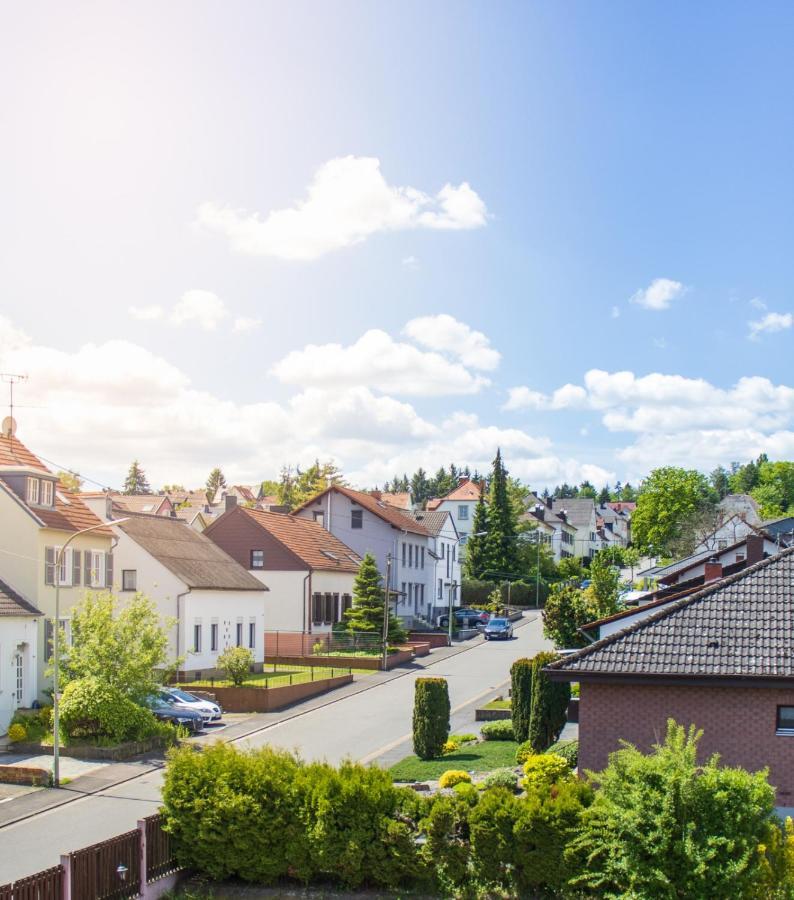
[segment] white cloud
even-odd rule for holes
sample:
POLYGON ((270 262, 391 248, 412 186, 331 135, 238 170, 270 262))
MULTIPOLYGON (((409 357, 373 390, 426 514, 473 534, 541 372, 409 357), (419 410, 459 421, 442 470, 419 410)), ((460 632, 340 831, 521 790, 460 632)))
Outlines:
POLYGON ((308 187, 306 198, 288 208, 272 211, 263 219, 259 214, 206 202, 198 208, 197 224, 227 237, 234 251, 253 255, 274 257, 290 260, 312 260, 332 251, 359 243, 379 232, 422 228, 452 230, 470 229, 485 226, 487 218, 486 205, 466 181, 457 187, 447 184, 433 197, 411 187, 396 187, 388 184, 381 173, 379 159, 348 156, 330 160, 319 167, 308 187))
POLYGON ((748 303, 754 308, 762 311, 767 309, 767 305, 764 301, 757 297, 753 297, 748 303))
POLYGON ((611 318, 616 319, 620 317, 620 308, 616 305, 611 306, 611 318))
POLYGON ((585 406, 587 402, 587 391, 579 385, 567 384, 554 391, 550 396, 523 386, 511 387, 508 392, 508 399, 502 407, 503 411, 513 411, 523 409, 546 410, 558 410, 585 406))
POLYGON ((340 344, 310 345, 301 350, 291 352, 273 366, 271 373, 284 383, 308 387, 341 388, 359 386, 369 386, 381 391, 403 395, 434 396, 476 393, 490 382, 481 376, 472 374, 461 364, 450 360, 438 353, 422 351, 410 344, 396 341, 383 330, 374 329, 367 332, 351 345, 344 346, 340 344))
POLYGON ((150 305, 141 307, 133 306, 128 307, 128 313, 134 318, 141 321, 152 321, 161 319, 164 315, 164 311, 162 307, 158 305, 150 305))
POLYGON ((654 337, 652 340, 653 346, 657 348, 663 350, 667 348, 667 340, 663 337, 654 337))
POLYGON ((752 340, 759 340, 762 333, 774 333, 791 328, 794 323, 794 316, 790 313, 783 313, 769 312, 760 319, 748 323, 749 329, 748 338, 752 340))
POLYGON ((237 333, 245 333, 256 329, 260 327, 262 323, 262 320, 258 318, 239 316, 234 319, 233 326, 233 331, 237 333))
POLYGON ((639 305, 647 309, 658 311, 669 309, 671 301, 682 295, 685 290, 684 286, 681 282, 665 278, 656 278, 647 288, 639 290, 629 298, 629 302, 639 305))
POLYGON ((228 312, 224 303, 217 295, 210 291, 193 289, 186 291, 174 307, 171 313, 170 320, 173 324, 179 325, 187 323, 194 323, 204 330, 208 331, 215 330, 220 322, 227 316, 228 312))
POLYGON ((498 367, 502 355, 491 346, 489 339, 483 333, 474 330, 464 323, 447 314, 440 314, 415 318, 406 324, 404 333, 417 343, 430 349, 448 353, 457 357, 466 365, 472 368, 489 371, 498 367))
POLYGON ((418 259, 415 255, 410 255, 403 258, 402 261, 402 265, 406 268, 414 270, 418 268, 418 259))

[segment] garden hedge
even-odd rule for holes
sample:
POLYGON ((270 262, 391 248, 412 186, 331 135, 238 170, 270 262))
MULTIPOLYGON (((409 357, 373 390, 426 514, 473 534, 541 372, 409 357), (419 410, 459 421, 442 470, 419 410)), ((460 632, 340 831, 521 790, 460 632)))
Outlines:
POLYGON ((434 759, 442 756, 450 728, 450 705, 447 681, 443 678, 418 678, 415 683, 415 694, 413 716, 413 745, 416 756, 423 760, 434 759))
POLYGON ((511 681, 511 710, 513 729, 516 741, 520 743, 525 742, 528 738, 531 713, 532 695, 532 682, 533 664, 530 658, 520 658, 515 661, 510 669, 511 681))

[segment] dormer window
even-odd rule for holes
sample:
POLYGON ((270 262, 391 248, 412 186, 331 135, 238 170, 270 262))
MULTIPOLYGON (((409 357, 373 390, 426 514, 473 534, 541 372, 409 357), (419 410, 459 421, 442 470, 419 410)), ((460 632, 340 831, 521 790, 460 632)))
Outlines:
POLYGON ((39 478, 29 477, 27 479, 27 504, 39 504, 40 481, 39 478))
POLYGON ((54 486, 52 481, 42 479, 40 483, 40 501, 41 505, 50 507, 53 506, 54 486))

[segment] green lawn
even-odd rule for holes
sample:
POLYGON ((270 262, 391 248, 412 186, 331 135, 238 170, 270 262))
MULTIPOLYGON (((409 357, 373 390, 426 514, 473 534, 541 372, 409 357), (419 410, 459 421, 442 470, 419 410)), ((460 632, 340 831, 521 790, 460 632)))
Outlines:
POLYGON ((446 771, 452 769, 479 772, 485 772, 498 768, 515 766, 515 756, 518 745, 515 741, 485 741, 480 743, 462 746, 458 751, 434 760, 423 761, 414 756, 408 756, 390 768, 389 773, 395 781, 417 781, 436 780, 446 771))
POLYGON ((501 700, 496 700, 492 701, 485 705, 484 709, 511 709, 511 703, 510 699, 505 699, 501 700))
MULTIPOLYGON (((276 670, 250 674, 243 684, 247 686, 270 687, 279 687, 292 684, 299 684, 314 680, 320 680, 334 676, 348 674, 351 670, 347 668, 316 666, 296 666, 276 670)), ((188 691, 193 687, 197 688, 226 687, 231 686, 231 682, 223 679, 205 679, 183 683, 179 685, 188 691)), ((374 670, 352 668, 352 675, 371 675, 374 670)))

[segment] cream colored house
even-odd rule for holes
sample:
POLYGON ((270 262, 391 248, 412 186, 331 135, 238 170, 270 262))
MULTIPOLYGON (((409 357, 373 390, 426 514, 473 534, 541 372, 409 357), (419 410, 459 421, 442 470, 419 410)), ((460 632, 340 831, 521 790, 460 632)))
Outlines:
POLYGON ((41 613, 5 582, 0 581, 0 734, 4 734, 15 711, 19 708, 29 707, 36 696, 36 658, 35 653, 39 621, 42 617, 41 613))
POLYGON ((34 637, 32 629, 27 629, 27 637, 21 650, 23 679, 29 678, 32 684, 23 682, 21 689, 24 697, 46 699, 42 692, 49 682, 44 675, 50 653, 52 622, 55 612, 55 592, 56 578, 60 587, 60 618, 69 638, 71 610, 82 598, 86 590, 102 590, 113 584, 113 533, 79 498, 61 487, 56 476, 14 436, 0 435, 0 578, 46 618, 38 619, 34 637), (95 531, 74 538, 66 551, 60 570, 55 572, 58 550, 77 532, 98 525, 95 531))

